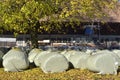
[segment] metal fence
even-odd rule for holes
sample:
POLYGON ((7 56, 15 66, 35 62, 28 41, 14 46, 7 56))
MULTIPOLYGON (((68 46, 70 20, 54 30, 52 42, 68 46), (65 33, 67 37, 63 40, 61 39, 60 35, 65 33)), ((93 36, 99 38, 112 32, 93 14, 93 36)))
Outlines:
MULTIPOLYGON (((93 35, 88 37, 89 36, 81 35, 39 35, 38 37, 39 41, 44 40, 42 41, 47 40, 51 40, 48 42, 53 43, 57 43, 55 42, 60 43, 85 43, 92 42, 97 43, 98 39, 99 40, 97 35, 93 35)), ((30 35, 20 35, 16 38, 13 38, 13 35, 2 35, 2 37, 0 37, 0 47, 4 47, 8 46, 12 47, 17 45, 20 46, 26 46, 26 42, 28 38, 30 41, 30 35)), ((102 43, 106 46, 105 47, 109 48, 107 47, 114 46, 116 43, 116 45, 120 45, 120 35, 114 36, 116 35, 101 35, 100 38, 100 43, 102 43)))

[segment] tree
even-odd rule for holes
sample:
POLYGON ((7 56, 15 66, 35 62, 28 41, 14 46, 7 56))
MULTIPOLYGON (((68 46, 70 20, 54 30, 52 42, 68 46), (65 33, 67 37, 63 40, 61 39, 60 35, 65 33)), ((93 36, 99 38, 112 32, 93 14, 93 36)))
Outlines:
POLYGON ((62 17, 60 18, 68 18, 69 20, 69 17, 72 22, 73 20, 79 22, 92 22, 97 21, 95 22, 100 21, 106 21, 105 17, 106 19, 108 16, 107 12, 106 11, 110 9, 114 9, 114 8, 116 4, 117 0, 68 0, 70 1, 64 4, 64 8, 61 10, 63 10, 60 16, 62 17))
POLYGON ((47 31, 51 31, 52 27, 51 29, 51 22, 55 23, 57 25, 55 25, 57 29, 61 28, 59 25, 63 22, 67 20, 69 23, 70 24, 74 21, 78 22, 78 24, 82 21, 94 21, 99 19, 99 20, 103 19, 106 15, 105 13, 105 9, 110 9, 114 7, 114 2, 115 4, 116 0, 1 0, 0 3, 0 24, 3 26, 0 26, 6 30, 9 30, 14 31, 15 36, 20 33, 25 33, 29 32, 31 36, 31 39, 33 47, 37 47, 37 41, 38 43, 37 34, 38 32, 42 32, 43 29, 47 31), (47 21, 47 25, 46 23, 47 21))
MULTIPOLYGON (((0 6, 1 9, 0 14, 0 19, 2 20, 1 23, 4 27, 5 30, 9 30, 14 31, 14 34, 15 36, 20 33, 25 33, 29 32, 31 36, 31 39, 33 47, 38 47, 37 42, 38 42, 37 35, 38 31, 40 32, 42 28, 42 26, 39 21, 41 19, 47 16, 51 16, 51 21, 52 19, 52 15, 58 13, 59 11, 59 7, 61 2, 62 4, 62 0, 4 0, 0 2, 1 5, 0 6)), ((47 30, 47 27, 46 28, 47 30)))

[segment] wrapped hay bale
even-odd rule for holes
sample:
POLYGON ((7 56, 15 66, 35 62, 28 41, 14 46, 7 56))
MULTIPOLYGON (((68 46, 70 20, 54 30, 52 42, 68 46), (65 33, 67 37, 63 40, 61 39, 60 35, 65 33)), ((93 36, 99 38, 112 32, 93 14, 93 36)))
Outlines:
POLYGON ((114 50, 112 51, 114 56, 116 56, 118 62, 118 66, 120 66, 120 50, 114 50))
POLYGON ((69 60, 69 59, 71 56, 76 54, 80 52, 79 51, 73 50, 66 50, 60 53, 63 55, 69 60))
POLYGON ((43 61, 45 57, 49 56, 49 52, 50 53, 52 52, 48 50, 46 51, 39 52, 41 53, 39 54, 35 57, 34 62, 37 67, 40 66, 41 66, 41 64, 43 61))
MULTIPOLYGON (((83 52, 74 50, 67 50, 60 53, 65 56, 69 62, 69 68, 78 68, 78 66, 76 66, 78 62, 77 63, 78 59, 77 57, 76 59, 76 55, 78 58, 80 54, 85 54, 83 52), (76 62, 76 60, 77 60, 77 61, 76 62)), ((80 68, 80 67, 79 66, 79 68, 80 68)))
POLYGON ((90 54, 93 52, 94 52, 94 50, 88 49, 85 51, 85 53, 90 54))
POLYGON ((111 52, 113 52, 117 55, 118 55, 120 59, 120 50, 116 50, 116 49, 111 52))
POLYGON ((92 49, 86 49, 85 53, 90 54, 94 54, 99 51, 101 50, 98 49, 94 49, 96 50, 92 49))
POLYGON ((6 53, 3 57, 3 66, 5 71, 21 71, 28 68, 29 66, 29 62, 27 58, 27 54, 23 52, 18 48, 12 48, 11 50, 6 53))
POLYGON ((71 62, 74 68, 86 69, 87 65, 86 66, 87 58, 91 55, 88 54, 80 53, 78 54, 73 55, 69 58, 70 64, 71 62))
POLYGON ((118 64, 119 67, 120 65, 120 59, 119 55, 120 57, 119 53, 115 53, 118 51, 114 50, 116 51, 114 54, 114 51, 106 50, 99 50, 101 51, 97 51, 93 53, 92 54, 92 55, 97 54, 106 53, 112 55, 114 57, 115 57, 116 60, 118 64))
POLYGON ((4 54, 1 50, 0 52, 0 67, 2 67, 2 60, 3 62, 2 58, 4 54))
POLYGON ((118 62, 115 56, 111 53, 109 52, 111 51, 104 50, 102 51, 100 51, 97 53, 88 57, 87 64, 87 68, 92 71, 97 72, 100 74, 117 74, 118 64, 118 62))
POLYGON ((49 73, 62 72, 67 70, 69 67, 69 63, 67 59, 61 54, 55 53, 49 53, 49 55, 48 53, 46 57, 45 55, 43 62, 41 64, 41 69, 44 71, 42 72, 49 73))
POLYGON ((28 55, 28 59, 30 63, 34 63, 33 62, 36 57, 41 51, 40 49, 35 48, 31 50, 28 55))

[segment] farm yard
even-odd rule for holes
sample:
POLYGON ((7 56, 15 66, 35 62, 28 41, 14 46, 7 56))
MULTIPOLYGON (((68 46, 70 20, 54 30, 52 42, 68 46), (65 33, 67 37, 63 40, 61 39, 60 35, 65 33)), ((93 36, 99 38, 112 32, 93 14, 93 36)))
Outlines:
POLYGON ((111 1, 105 0, 0 0, 0 80, 120 80, 120 22, 120 2, 117 0, 109 0, 111 1))

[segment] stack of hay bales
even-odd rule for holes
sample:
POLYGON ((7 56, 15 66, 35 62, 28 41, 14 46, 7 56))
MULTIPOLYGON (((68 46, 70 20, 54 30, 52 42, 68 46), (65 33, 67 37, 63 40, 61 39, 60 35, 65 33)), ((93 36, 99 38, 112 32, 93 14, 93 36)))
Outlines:
POLYGON ((87 69, 91 71, 96 72, 100 74, 117 74, 118 66, 120 66, 119 63, 120 65, 120 57, 112 52, 108 50, 96 50, 95 52, 91 50, 87 52, 75 51, 76 50, 72 50, 68 51, 64 51, 60 53, 63 54, 73 66, 74 68, 87 69))
POLYGON ((17 71, 22 71, 28 68, 29 66, 29 62, 27 58, 27 54, 22 51, 20 50, 22 49, 17 48, 13 48, 7 52, 3 57, 3 66, 5 71, 12 71, 10 72, 17 71))
POLYGON ((43 51, 41 50, 36 48, 31 50, 27 58, 27 55, 19 49, 17 48, 13 48, 4 55, 4 57, 2 52, 0 52, 0 59, 3 56, 3 64, 5 71, 21 71, 28 68, 29 64, 29 62, 32 63, 36 64, 34 65, 42 69, 43 72, 48 73, 62 72, 68 70, 70 68, 88 69, 88 70, 99 73, 100 74, 117 74, 118 67, 120 66, 120 53, 119 55, 120 50, 115 50, 111 51, 107 50, 99 50, 93 51, 95 50, 90 50, 90 49, 85 52, 86 51, 79 51, 73 50, 55 51, 51 49, 45 50, 47 51, 43 51))

